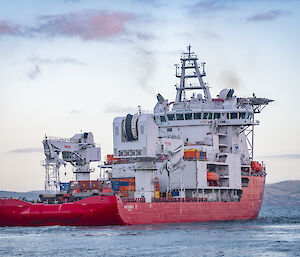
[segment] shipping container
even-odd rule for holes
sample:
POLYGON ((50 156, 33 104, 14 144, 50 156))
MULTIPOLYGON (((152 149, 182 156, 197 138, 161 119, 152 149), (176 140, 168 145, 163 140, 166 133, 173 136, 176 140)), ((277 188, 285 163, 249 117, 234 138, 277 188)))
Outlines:
POLYGON ((119 185, 120 184, 116 183, 116 181, 112 181, 112 189, 115 191, 119 191, 119 185))
POLYGON ((66 182, 61 182, 60 185, 60 191, 64 191, 68 193, 70 192, 70 183, 66 182))
POLYGON ((179 196, 179 191, 172 191, 171 193, 172 197, 179 196))

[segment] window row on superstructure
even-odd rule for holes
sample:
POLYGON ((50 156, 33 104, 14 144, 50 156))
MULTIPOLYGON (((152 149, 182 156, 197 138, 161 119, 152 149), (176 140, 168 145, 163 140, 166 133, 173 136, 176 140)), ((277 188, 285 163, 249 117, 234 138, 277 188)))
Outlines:
POLYGON ((156 121, 164 123, 165 122, 178 120, 176 121, 191 120, 216 120, 221 119, 221 116, 226 119, 251 119, 252 117, 252 112, 223 112, 224 113, 218 112, 187 112, 183 113, 168 113, 165 115, 155 116, 156 121))

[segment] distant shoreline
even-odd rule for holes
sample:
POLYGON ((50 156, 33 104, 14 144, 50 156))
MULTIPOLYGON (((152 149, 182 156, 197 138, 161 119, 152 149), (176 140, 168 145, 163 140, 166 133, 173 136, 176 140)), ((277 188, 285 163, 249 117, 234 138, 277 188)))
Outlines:
MULTIPOLYGON (((292 205, 300 205, 300 180, 289 180, 270 184, 266 184, 263 202, 263 205, 289 206, 292 205)), ((29 200, 35 200, 39 199, 39 195, 45 191, 41 190, 36 190, 34 191, 23 192, 9 191, 0 191, 0 197, 17 198, 25 198, 29 200)))

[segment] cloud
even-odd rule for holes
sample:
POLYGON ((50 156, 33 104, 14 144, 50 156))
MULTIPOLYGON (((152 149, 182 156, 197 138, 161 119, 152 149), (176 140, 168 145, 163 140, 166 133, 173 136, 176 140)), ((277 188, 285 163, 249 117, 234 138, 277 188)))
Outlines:
POLYGON ((300 159, 300 154, 282 154, 278 155, 275 155, 261 156, 261 158, 268 158, 272 159, 276 158, 287 159, 300 159))
POLYGON ((204 38, 208 38, 216 40, 222 40, 223 38, 218 34, 211 31, 204 31, 200 32, 202 34, 206 37, 204 38))
POLYGON ((117 104, 111 104, 113 105, 108 105, 104 110, 104 112, 109 113, 136 113, 138 112, 138 108, 137 107, 121 106, 117 104))
POLYGON ((164 7, 162 6, 167 6, 169 4, 168 1, 154 0, 144 0, 142 1, 138 0, 133 1, 137 3, 135 4, 139 4, 151 6, 155 8, 164 7))
POLYGON ((134 14, 126 12, 116 11, 111 12, 106 10, 82 10, 80 11, 55 15, 46 15, 38 17, 37 23, 30 26, 26 26, 16 25, 6 21, 0 21, 0 35, 11 35, 27 37, 35 37, 39 36, 54 37, 77 37, 86 41, 91 40, 100 41, 118 38, 124 35, 130 34, 126 27, 129 22, 131 22, 137 18, 134 14))
POLYGON ((232 70, 226 70, 222 71, 218 78, 220 84, 224 85, 225 88, 229 88, 238 89, 240 86, 241 82, 236 72, 232 70))
POLYGON ((76 109, 72 109, 70 112, 70 114, 74 115, 77 114, 81 113, 83 111, 76 109))
POLYGON ((50 58, 46 58, 39 56, 33 56, 29 58, 28 57, 27 61, 32 63, 43 64, 71 64, 84 65, 84 63, 74 58, 66 57, 61 57, 52 59, 50 58))
POLYGON ((52 59, 50 58, 46 58, 38 56, 33 56, 27 59, 27 61, 33 64, 33 66, 29 72, 28 71, 27 76, 31 79, 35 79, 38 75, 42 73, 41 66, 45 65, 62 64, 67 64, 84 65, 84 63, 73 58, 67 57, 61 57, 52 59))
POLYGON ((228 4, 228 1, 214 0, 204 0, 198 2, 190 8, 192 12, 199 11, 216 11, 229 10, 234 8, 232 6, 228 4))
POLYGON ((41 72, 41 70, 38 64, 35 64, 31 71, 28 72, 27 75, 30 79, 35 79, 41 72))
POLYGON ((8 154, 23 153, 32 153, 41 152, 42 150, 42 148, 18 148, 20 149, 16 149, 5 152, 8 154))
POLYGON ((247 18, 247 21, 254 22, 272 21, 276 20, 281 17, 289 15, 290 13, 289 11, 281 10, 269 10, 268 12, 256 14, 247 18))
POLYGON ((18 25, 15 25, 8 22, 2 21, 0 19, 0 35, 20 35, 22 34, 18 25))
POLYGON ((143 40, 148 41, 152 40, 156 38, 156 36, 150 33, 144 33, 138 32, 137 34, 136 32, 136 37, 139 39, 143 40))
POLYGON ((60 64, 64 64, 68 63, 80 65, 84 65, 84 63, 75 59, 76 58, 64 57, 59 57, 61 58, 57 58, 55 61, 55 63, 60 64))
POLYGON ((35 28, 31 29, 32 33, 45 35, 50 37, 61 36, 74 37, 78 37, 84 40, 104 40, 114 38, 127 33, 126 24, 130 21, 135 20, 135 15, 130 13, 122 12, 114 12, 91 10, 81 10, 81 11, 58 15, 48 15, 40 17, 40 24, 35 28))
POLYGON ((82 0, 64 0, 65 3, 77 3, 81 1, 82 0))

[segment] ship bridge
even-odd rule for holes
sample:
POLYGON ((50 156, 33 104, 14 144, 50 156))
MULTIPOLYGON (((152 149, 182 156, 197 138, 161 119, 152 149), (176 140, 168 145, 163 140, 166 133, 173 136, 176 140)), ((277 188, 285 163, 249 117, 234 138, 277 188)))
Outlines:
POLYGON ((201 150, 205 149, 209 152, 213 152, 210 159, 217 162, 221 159, 225 162, 234 151, 238 152, 241 157, 241 163, 248 166, 254 158, 254 126, 259 125, 259 121, 255 119, 254 115, 261 112, 272 100, 265 98, 258 98, 254 95, 250 97, 243 98, 235 96, 233 89, 222 89, 216 97, 212 99, 208 85, 203 79, 206 75, 205 68, 205 62, 198 63, 198 58, 196 54, 191 51, 191 46, 188 46, 187 51, 180 57, 181 65, 176 65, 176 71, 175 76, 179 79, 179 83, 176 87, 176 97, 174 102, 170 102, 158 93, 157 98, 158 101, 154 109, 154 119, 160 130, 160 135, 164 135, 177 136, 183 139, 187 150, 192 147, 201 150))

